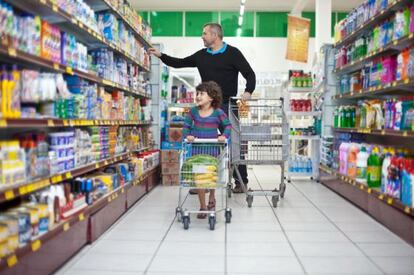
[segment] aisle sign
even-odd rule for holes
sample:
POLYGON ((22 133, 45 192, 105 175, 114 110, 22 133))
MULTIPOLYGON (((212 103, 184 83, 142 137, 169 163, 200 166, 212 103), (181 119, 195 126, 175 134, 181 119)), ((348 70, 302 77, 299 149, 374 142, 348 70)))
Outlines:
POLYGON ((307 63, 308 57, 309 38, 310 28, 310 21, 309 19, 288 15, 288 39, 287 46, 286 59, 300 62, 307 63))

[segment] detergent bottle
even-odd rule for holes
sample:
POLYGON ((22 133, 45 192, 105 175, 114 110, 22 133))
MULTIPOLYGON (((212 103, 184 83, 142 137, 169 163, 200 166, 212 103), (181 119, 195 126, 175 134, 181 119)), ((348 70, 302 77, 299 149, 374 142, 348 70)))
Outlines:
POLYGON ((339 152, 340 150, 339 160, 340 164, 339 168, 339 172, 344 175, 347 175, 348 170, 347 166, 348 158, 348 152, 350 145, 349 143, 344 142, 340 145, 339 152))
POLYGON ((347 157, 348 162, 347 166, 348 172, 348 176, 352 178, 355 178, 357 174, 357 155, 359 151, 359 148, 357 144, 353 143, 352 143, 349 148, 348 153, 348 159, 347 157))
POLYGON ((379 154, 379 149, 378 147, 374 147, 367 161, 367 185, 370 187, 380 187, 381 185, 381 162, 379 154))
POLYGON ((391 162, 392 156, 394 155, 394 151, 391 147, 390 149, 384 149, 384 155, 385 155, 382 166, 381 175, 381 192, 386 193, 386 189, 388 184, 388 169, 391 162))
POLYGON ((362 183, 366 183, 367 179, 367 161, 369 157, 369 155, 364 146, 363 145, 357 155, 357 173, 356 177, 358 181, 362 183))

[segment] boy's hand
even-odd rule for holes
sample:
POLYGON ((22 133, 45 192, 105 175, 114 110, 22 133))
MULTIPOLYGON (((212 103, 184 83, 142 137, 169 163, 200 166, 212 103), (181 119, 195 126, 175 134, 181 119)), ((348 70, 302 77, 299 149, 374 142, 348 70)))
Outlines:
POLYGON ((226 137, 221 135, 221 136, 218 137, 218 141, 221 142, 225 142, 226 141, 226 137))
POLYGON ((189 142, 193 142, 195 139, 195 137, 190 135, 188 136, 187 137, 187 141, 189 142))

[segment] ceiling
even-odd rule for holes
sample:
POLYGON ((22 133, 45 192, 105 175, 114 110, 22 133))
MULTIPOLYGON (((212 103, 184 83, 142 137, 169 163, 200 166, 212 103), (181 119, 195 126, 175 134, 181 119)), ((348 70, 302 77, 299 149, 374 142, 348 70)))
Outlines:
MULTIPOLYGON (((232 11, 239 10, 240 4, 240 0, 130 0, 133 6, 139 11, 232 11)), ((315 0, 246 0, 246 11, 290 11, 296 6, 294 5, 304 6, 303 11, 315 11, 315 0)), ((349 11, 351 10, 363 2, 363 0, 332 0, 332 11, 349 11)), ((321 0, 325 2, 329 0, 321 0)))

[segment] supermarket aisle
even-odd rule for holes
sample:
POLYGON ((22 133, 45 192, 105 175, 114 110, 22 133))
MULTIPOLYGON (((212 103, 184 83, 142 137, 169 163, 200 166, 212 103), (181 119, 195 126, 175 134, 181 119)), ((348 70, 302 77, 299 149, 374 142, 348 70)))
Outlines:
MULTIPOLYGON (((189 230, 185 231, 180 223, 175 221, 173 215, 177 200, 177 188, 160 186, 142 200, 109 231, 99 240, 91 246, 87 247, 56 274, 124 274, 274 274, 412 274, 414 269, 414 249, 361 211, 328 189, 319 184, 308 182, 298 182, 288 185, 286 196, 277 209, 273 209, 267 199, 255 197, 252 209, 247 208, 244 195, 232 196, 230 203, 233 210, 233 219, 231 224, 225 225, 223 215, 219 216, 215 231, 209 231, 206 219, 201 221, 193 218, 189 230)), ((265 189, 277 176, 277 169, 270 167, 256 167, 250 171, 252 187, 261 185, 265 189)), ((188 205, 197 205, 196 196, 188 196, 188 205)))

